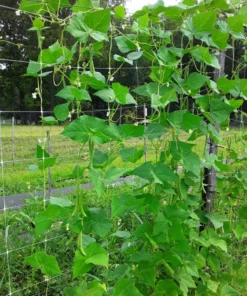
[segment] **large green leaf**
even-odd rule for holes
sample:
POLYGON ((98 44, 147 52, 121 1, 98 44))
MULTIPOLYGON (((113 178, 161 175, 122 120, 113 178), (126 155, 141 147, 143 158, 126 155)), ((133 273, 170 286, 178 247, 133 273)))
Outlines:
POLYGON ((167 280, 160 280, 157 285, 155 291, 152 295, 153 296, 164 296, 162 295, 169 296, 177 296, 182 294, 182 292, 181 290, 174 281, 170 279, 165 279, 167 280))
POLYGON ((196 72, 194 72, 190 74, 188 78, 188 86, 190 90, 199 90, 209 79, 209 77, 196 72))
POLYGON ((221 296, 237 296, 241 295, 238 291, 231 287, 227 284, 226 284, 221 288, 220 295, 221 296))
POLYGON ((87 14, 77 13, 77 14, 73 16, 69 24, 66 29, 67 31, 82 43, 86 43, 88 39, 89 35, 90 36, 97 41, 101 41, 108 40, 107 34, 106 34, 109 28, 110 24, 110 9, 103 9, 105 10, 100 10, 92 12, 88 12, 87 14))
POLYGON ((216 11, 207 11, 209 12, 205 12, 197 13, 193 18, 193 23, 195 26, 197 30, 205 32, 212 32, 214 28, 216 20, 216 11))
POLYGON ((90 243, 85 249, 86 256, 82 255, 82 253, 78 250, 76 251, 75 256, 73 267, 73 279, 74 279, 82 275, 83 275, 92 269, 93 265, 95 265, 107 267, 108 265, 108 258, 107 251, 98 244, 96 243, 90 243))
POLYGON ((69 104, 67 103, 63 104, 62 104, 55 106, 54 111, 53 111, 56 117, 59 121, 64 121, 68 118, 69 114, 69 104))
POLYGON ((38 61, 43 63, 43 68, 57 64, 63 64, 72 60, 73 56, 73 52, 64 46, 61 46, 58 41, 52 45, 47 49, 41 50, 43 51, 39 54, 38 61))
POLYGON ((124 6, 116 6, 114 9, 115 13, 115 17, 120 19, 124 19, 125 17, 125 10, 124 6))
POLYGON ((109 7, 108 9, 98 10, 99 11, 90 12, 86 13, 84 20, 84 22, 91 30, 103 33, 107 33, 108 30, 110 26, 110 23, 111 15, 109 7))
POLYGON ((243 27, 243 16, 241 15, 234 15, 236 16, 231 16, 227 18, 227 23, 230 29, 235 32, 243 32, 244 28, 243 27))
POLYGON ((132 195, 126 194, 121 194, 123 195, 113 196, 111 206, 112 213, 112 217, 121 217, 126 213, 131 211, 136 208, 135 207, 134 203, 135 199, 132 195))
POLYGON ((133 296, 142 296, 142 295, 136 287, 135 284, 135 280, 127 279, 119 279, 116 283, 114 288, 114 292, 113 296, 133 296))
POLYGON ((91 138, 95 143, 100 144, 120 139, 118 137, 111 128, 105 122, 105 121, 98 118, 93 117, 85 115, 80 117, 72 122, 69 126, 65 127, 64 131, 62 133, 65 137, 69 138, 77 142, 84 144, 91 138))
POLYGON ((165 164, 161 163, 153 164, 150 162, 145 162, 145 163, 136 168, 136 169, 131 173, 149 181, 153 181, 158 184, 162 184, 166 182, 170 182, 174 181, 174 183, 177 179, 177 178, 176 174, 165 164))
POLYGON ((232 113, 234 109, 235 108, 219 100, 214 100, 211 105, 210 110, 210 114, 212 118, 213 118, 215 122, 220 123, 221 123, 228 119, 231 113, 232 113))
POLYGON ((115 37, 115 40, 120 51, 120 52, 125 53, 127 53, 131 51, 135 51, 137 48, 136 44, 133 42, 136 38, 136 36, 132 34, 128 34, 125 36, 119 36, 115 37))
POLYGON ((49 12, 53 12, 60 9, 61 8, 70 6, 70 4, 68 0, 64 0, 58 1, 57 2, 52 0, 40 1, 26 0, 22 0, 20 5, 19 8, 19 9, 24 11, 33 13, 37 14, 37 13, 42 15, 49 11, 49 12))
POLYGON ((37 214, 34 221, 35 225, 35 233, 38 235, 44 232, 50 228, 53 222, 63 217, 67 217, 71 211, 69 207, 60 207, 62 206, 55 204, 51 204, 46 210, 41 212, 37 214))
POLYGON ((138 150, 135 148, 124 148, 119 151, 119 152, 123 161, 126 162, 130 162, 134 163, 140 159, 143 155, 144 154, 144 150, 138 150))
POLYGON ((153 140, 162 137, 165 133, 166 132, 165 128, 159 123, 154 122, 149 124, 145 131, 145 135, 148 139, 152 141, 153 140))
POLYGON ((156 275, 156 271, 154 263, 141 262, 135 270, 135 275, 145 284, 149 286, 154 288, 155 287, 156 275))
POLYGON ((87 100, 91 100, 91 98, 88 92, 89 91, 87 91, 83 89, 79 89, 74 86, 66 86, 60 91, 55 95, 62 98, 63 98, 69 101, 77 100, 80 101, 87 100))
POLYGON ((199 116, 189 113, 185 113, 183 117, 183 125, 186 132, 190 132, 189 131, 194 129, 197 128, 202 120, 203 119, 199 116))
POLYGON ((144 126, 139 126, 128 124, 124 124, 120 126, 120 129, 124 138, 135 138, 142 137, 144 134, 144 126))
POLYGON ((227 47, 227 43, 229 38, 229 34, 223 32, 219 30, 214 29, 216 30, 213 30, 212 37, 214 43, 222 50, 223 50, 227 47))
POLYGON ((47 255, 44 251, 39 251, 30 256, 25 258, 25 263, 31 266, 32 268, 37 269, 41 269, 42 273, 46 275, 50 275, 53 276, 61 274, 61 270, 60 269, 57 261, 55 257, 51 255, 47 255))
POLYGON ((111 221, 107 219, 107 215, 106 210, 98 208, 91 208, 89 209, 90 215, 89 217, 85 219, 85 224, 87 220, 87 223, 91 224, 92 229, 95 233, 101 237, 105 237, 109 232, 112 226, 112 225, 111 221))
POLYGON ((237 85, 237 82, 234 80, 230 80, 224 77, 221 78, 217 79, 217 88, 218 86, 219 90, 221 90, 223 94, 227 94, 228 93, 232 90, 234 90, 237 85))

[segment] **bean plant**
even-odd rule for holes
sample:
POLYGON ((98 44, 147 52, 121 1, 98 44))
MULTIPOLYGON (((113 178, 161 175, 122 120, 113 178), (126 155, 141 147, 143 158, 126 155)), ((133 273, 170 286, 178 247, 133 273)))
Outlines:
MULTIPOLYGON (((58 223, 68 235, 67 252, 73 254, 71 286, 62 288, 61 295, 92 295, 171 296, 184 295, 209 296, 246 295, 247 285, 245 252, 247 228, 245 221, 247 207, 240 200, 245 198, 246 188, 246 171, 242 170, 245 159, 239 160, 238 155, 223 145, 224 153, 210 154, 207 149, 207 142, 210 137, 218 146, 222 145, 221 130, 228 130, 231 113, 241 118, 246 115, 239 109, 247 97, 247 80, 242 78, 240 74, 246 60, 244 49, 238 66, 233 68, 232 76, 224 74, 216 80, 214 73, 222 69, 218 58, 221 53, 234 51, 234 42, 246 44, 247 7, 239 0, 210 0, 204 1, 186 0, 175 6, 166 7, 160 0, 154 5, 147 6, 128 17, 123 6, 100 8, 99 1, 79 0, 72 6, 68 0, 35 0, 22 0, 19 9, 30 16, 32 23, 30 30, 36 32, 39 55, 36 61, 30 61, 25 75, 34 77, 37 81, 36 93, 41 105, 42 124, 51 125, 67 121, 62 135, 88 148, 89 156, 87 166, 78 163, 72 174, 76 182, 75 198, 58 197, 44 198, 44 208, 35 216, 35 236, 45 235, 58 223), (139 97, 146 97, 154 111, 144 123, 121 124, 113 117, 119 108, 126 105, 138 105, 139 97), (58 87, 57 95, 65 101, 54 108, 54 116, 45 117, 42 108, 43 99, 42 79, 52 79, 58 87), (115 80, 115 76, 122 67, 132 67, 139 72, 138 63, 147 65, 145 82, 131 89, 115 80), (205 189, 204 168, 217 171, 217 185, 214 204, 210 212, 206 211, 202 196, 205 189), (83 101, 91 101, 93 96, 103 100, 109 108, 107 120, 84 114, 83 101), (85 201, 85 190, 81 188, 80 179, 88 174, 99 199, 106 200, 105 207, 89 207, 85 201), (111 195, 110 187, 122 177, 134 183, 132 188, 124 193, 111 195), (60 25, 61 34, 55 43, 45 47, 44 32, 51 30, 53 25, 60 25), (134 144, 143 138, 155 148, 155 161, 144 161, 144 147, 134 144), (102 53, 110 55, 107 76, 98 71, 96 62, 102 53), (65 20, 60 12, 64 9, 71 9, 70 15, 65 20), (128 166, 120 167, 113 163, 118 157, 128 166), (203 152, 195 149, 197 143, 203 143, 203 152), (234 160, 234 165, 228 163, 224 158, 234 160), (117 69, 111 67, 113 61, 117 69), (114 46, 118 52, 113 54, 114 46)), ((47 253, 45 246, 24 259, 24 264, 43 274, 48 279, 62 273, 56 257, 47 253)), ((34 168, 45 171, 55 163, 57 157, 52 157, 40 144, 37 148, 38 165, 34 168)))

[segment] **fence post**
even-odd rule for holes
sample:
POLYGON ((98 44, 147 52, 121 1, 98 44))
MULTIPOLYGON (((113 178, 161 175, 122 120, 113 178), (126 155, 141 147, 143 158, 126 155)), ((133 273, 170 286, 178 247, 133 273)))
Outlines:
MULTIPOLYGON (((48 190, 47 194, 48 192, 48 196, 50 199, 52 186, 51 183, 51 169, 52 168, 48 167, 48 190)), ((51 151, 50 147, 51 149, 50 144, 50 131, 48 131, 46 132, 47 136, 47 151, 49 154, 50 156, 50 149, 51 151)))
MULTIPOLYGON (((205 185, 204 184, 204 189, 202 194, 202 198, 204 202, 203 210, 208 213, 212 211, 214 204, 214 198, 217 178, 216 177, 216 172, 214 168, 213 167, 209 169, 205 168, 204 171, 204 178, 203 182, 205 185)), ((220 65, 220 69, 215 71, 214 78, 215 81, 219 78, 224 76, 225 62, 225 52, 221 51, 219 55, 218 60, 220 65)), ((210 137, 206 139, 207 143, 207 149, 209 154, 213 154, 217 155, 217 144, 215 143, 211 137, 210 137)), ((215 125, 215 128, 218 129, 218 125, 215 125)))
POLYGON ((15 135, 14 127, 15 123, 15 119, 13 115, 12 120, 12 155, 13 167, 15 164, 15 139, 14 135, 15 135))

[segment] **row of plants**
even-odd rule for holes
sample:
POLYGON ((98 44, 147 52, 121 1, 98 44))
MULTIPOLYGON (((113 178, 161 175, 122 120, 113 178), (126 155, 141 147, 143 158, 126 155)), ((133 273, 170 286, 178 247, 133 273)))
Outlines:
MULTIPOLYGON (((40 1, 22 0, 19 9, 29 14, 33 21, 31 30, 36 32, 40 53, 37 61, 30 61, 26 75, 37 78, 36 93, 40 100, 42 109, 43 95, 42 80, 44 76, 60 77, 61 88, 56 95, 66 100, 54 108, 54 117, 41 117, 43 123, 52 125, 67 119, 72 112, 78 117, 63 129, 62 136, 88 147, 89 159, 87 165, 78 164, 72 173, 77 182, 75 198, 59 197, 43 198, 43 210, 38 211, 33 220, 34 236, 45 238, 44 248, 34 248, 30 255, 23 259, 23 266, 30 266, 35 274, 43 274, 47 285, 45 291, 39 291, 49 296, 49 281, 65 272, 51 250, 47 248, 47 238, 58 225, 66 234, 68 246, 63 249, 71 255, 67 267, 73 271, 69 286, 61 287, 61 295, 151 295, 156 296, 197 295, 246 295, 247 280, 246 275, 246 206, 245 193, 246 189, 245 152, 241 157, 227 147, 222 146, 229 154, 230 164, 221 157, 207 151, 207 139, 212 138, 219 147, 222 141, 219 130, 228 128, 231 114, 235 112, 242 118, 245 114, 239 109, 246 98, 247 81, 238 75, 245 60, 232 70, 232 77, 219 77, 215 82, 214 73, 222 68, 217 57, 223 51, 231 51, 235 40, 245 43, 244 29, 246 24, 247 6, 242 5, 242 1, 205 1, 198 4, 192 0, 185 0, 176 6, 166 7, 160 2, 152 6, 147 6, 130 17, 129 34, 123 34, 118 26, 126 18, 123 6, 101 9, 95 1, 80 0, 71 8, 72 14, 65 19, 60 18, 59 9, 69 7, 68 0, 52 1, 40 1), (121 105, 137 104, 137 95, 148 97, 155 112, 145 124, 119 124, 113 120, 115 113, 121 105), (114 80, 115 73, 126 64, 136 67, 143 58, 150 62, 149 76, 146 83, 132 90, 114 80), (202 198, 205 187, 204 168, 217 171, 217 188, 214 194, 215 206, 212 212, 205 211, 205 202, 202 198), (109 105, 108 120, 82 114, 81 103, 90 99, 94 94, 109 105), (156 152, 154 160, 137 163, 145 153, 144 148, 133 145, 124 146, 128 139, 137 140, 141 138, 150 141, 156 152), (107 77, 96 71, 94 61, 105 43, 109 46, 109 72, 107 77), (62 31, 57 42, 43 49, 43 33, 54 23, 60 24, 62 31), (87 194, 81 187, 80 180, 85 174, 89 175, 98 197, 93 206, 87 204, 87 194), (125 175, 136 186, 114 190, 109 188, 125 175), (197 138, 204 143, 203 156, 198 156, 193 143, 197 138), (72 36, 76 42, 72 48, 66 48, 66 36, 72 36), (128 167, 115 166, 114 161, 119 155, 128 167), (175 30, 167 30, 170 19, 178 21, 175 30), (119 54, 111 56, 113 43, 119 48, 119 54), (112 60, 119 61, 119 69, 111 69, 112 60), (102 151, 100 146, 109 144, 109 152, 102 151), (194 102, 196 112, 190 112, 190 101, 194 102), (175 44, 173 36, 181 36, 179 44, 175 44), (170 112, 174 105, 177 111, 170 112)), ((32 170, 42 170, 45 184, 47 168, 54 166, 55 160, 41 145, 37 145, 37 164, 32 170)), ((12 290, 11 273, 3 278, 12 290)), ((7 251, 5 256, 7 266, 10 270, 10 255, 7 251)), ((6 249, 8 246, 8 235, 6 235, 6 249)), ((6 224, 4 232, 9 232, 6 224)), ((241 140, 246 138, 243 133, 241 140)))

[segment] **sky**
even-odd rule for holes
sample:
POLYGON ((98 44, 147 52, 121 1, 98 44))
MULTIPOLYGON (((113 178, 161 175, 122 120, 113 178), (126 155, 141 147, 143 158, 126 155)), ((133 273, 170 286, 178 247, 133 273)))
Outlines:
MULTIPOLYGON (((127 6, 126 4, 129 13, 131 13, 135 12, 135 11, 140 9, 144 6, 149 4, 153 4, 157 2, 157 0, 127 0, 127 6)), ((181 2, 182 1, 174 0, 164 0, 164 2, 165 6, 174 5, 175 5, 179 2, 181 2)))

